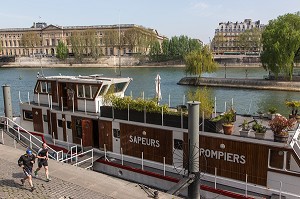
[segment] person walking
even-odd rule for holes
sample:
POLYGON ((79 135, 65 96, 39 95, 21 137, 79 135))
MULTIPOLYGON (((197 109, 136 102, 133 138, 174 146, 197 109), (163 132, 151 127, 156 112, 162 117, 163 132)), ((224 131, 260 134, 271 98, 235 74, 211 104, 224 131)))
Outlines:
POLYGON ((36 158, 34 154, 33 155, 31 149, 27 149, 25 154, 21 156, 20 157, 18 161, 18 165, 22 168, 25 175, 25 176, 22 180, 21 178, 22 187, 24 184, 26 179, 27 181, 27 178, 31 187, 31 191, 32 191, 36 188, 33 186, 32 177, 32 171, 33 165, 35 162, 35 158, 36 158))
POLYGON ((38 172, 43 166, 45 170, 46 179, 46 182, 49 182, 50 180, 49 176, 48 163, 48 150, 47 145, 48 144, 44 143, 42 144, 42 148, 40 148, 37 154, 38 162, 38 167, 35 171, 34 173, 35 177, 38 177, 38 172))

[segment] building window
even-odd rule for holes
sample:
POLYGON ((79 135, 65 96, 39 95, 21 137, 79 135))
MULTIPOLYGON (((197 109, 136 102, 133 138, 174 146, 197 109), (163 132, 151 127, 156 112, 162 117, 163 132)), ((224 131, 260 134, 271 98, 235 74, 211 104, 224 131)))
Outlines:
POLYGON ((32 111, 24 110, 23 111, 23 119, 25 120, 32 121, 33 120, 33 116, 32 111))
POLYGON ((77 97, 82 98, 84 98, 84 85, 78 85, 77 88, 77 97))
POLYGON ((118 129, 113 129, 113 134, 114 138, 120 138, 120 130, 118 129))
POLYGON ((175 139, 174 140, 174 149, 181 150, 183 150, 183 140, 175 139))

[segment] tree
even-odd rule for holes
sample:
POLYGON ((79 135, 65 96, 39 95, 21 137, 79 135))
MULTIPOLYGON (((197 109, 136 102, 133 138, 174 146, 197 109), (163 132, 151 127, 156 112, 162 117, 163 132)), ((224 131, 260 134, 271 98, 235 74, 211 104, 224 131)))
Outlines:
POLYGON ((150 46, 150 50, 149 55, 151 60, 154 61, 160 61, 161 49, 159 42, 156 40, 152 42, 150 46))
POLYGON ((100 52, 99 45, 99 41, 96 35, 96 30, 91 29, 87 29, 87 30, 83 32, 83 38, 85 41, 85 52, 87 56, 91 56, 92 58, 97 59, 99 56, 100 52))
POLYGON ((199 75, 199 77, 200 77, 202 73, 206 72, 210 73, 216 71, 217 67, 216 63, 214 61, 213 55, 211 51, 209 50, 209 46, 205 45, 202 49, 195 50, 189 53, 184 57, 186 68, 185 67, 185 72, 190 74, 193 75, 199 75))
POLYGON ((56 49, 57 55, 56 55, 58 59, 65 60, 67 57, 68 53, 68 49, 64 42, 60 41, 59 40, 58 45, 56 49))
POLYGON ((260 51, 261 47, 261 30, 257 29, 259 28, 254 28, 245 31, 240 34, 239 33, 238 40, 238 45, 240 48, 241 51, 241 47, 242 48, 244 52, 256 51, 260 51))
POLYGON ((32 53, 33 55, 33 51, 34 47, 41 46, 41 38, 36 32, 30 31, 32 32, 27 32, 22 35, 21 41, 21 45, 26 49, 31 48, 32 50, 31 54, 32 53))
POLYGON ((287 15, 280 16, 276 19, 269 21, 269 23, 262 34, 262 38, 263 50, 261 57, 262 64, 265 69, 273 72, 277 79, 279 73, 283 73, 288 79, 292 80, 293 68, 294 68, 295 58, 299 56, 300 52, 300 14, 285 14, 287 15))
POLYGON ((204 113, 204 118, 209 119, 211 118, 213 112, 213 108, 214 104, 213 98, 211 90, 206 87, 202 88, 200 88, 198 87, 196 91, 189 90, 187 94, 187 99, 190 101, 198 101, 200 102, 199 111, 201 114, 201 116, 203 111, 204 113))
POLYGON ((213 41, 212 41, 214 45, 214 51, 217 51, 217 53, 220 53, 220 47, 223 46, 224 42, 225 44, 225 37, 220 33, 218 33, 213 39, 213 41))
POLYGON ((83 57, 85 48, 85 43, 84 39, 83 34, 82 32, 76 31, 77 32, 73 32, 71 37, 70 38, 71 43, 72 47, 72 52, 73 52, 76 59, 81 61, 83 57))

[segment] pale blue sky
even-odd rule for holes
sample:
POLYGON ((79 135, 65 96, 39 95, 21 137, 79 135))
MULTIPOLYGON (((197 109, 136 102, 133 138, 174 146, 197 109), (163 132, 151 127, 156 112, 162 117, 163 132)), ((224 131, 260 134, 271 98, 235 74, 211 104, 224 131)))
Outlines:
POLYGON ((96 25, 123 24, 136 24, 151 28, 157 29, 159 33, 168 37, 174 36, 185 35, 202 40, 205 44, 209 42, 209 37, 212 38, 219 22, 236 21, 243 21, 246 17, 255 20, 261 20, 265 25, 270 20, 287 13, 294 13, 300 10, 300 0, 252 0, 250 1, 240 0, 147 0, 57 0, 43 1, 45 0, 15 0, 9 1, 1 2, 0 21, 0 28, 30 27, 34 21, 43 21, 50 24, 65 26, 78 25, 96 25))

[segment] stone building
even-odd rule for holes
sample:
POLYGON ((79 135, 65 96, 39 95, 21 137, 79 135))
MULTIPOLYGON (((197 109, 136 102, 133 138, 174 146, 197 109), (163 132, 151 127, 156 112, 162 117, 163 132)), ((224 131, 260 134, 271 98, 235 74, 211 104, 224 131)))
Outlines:
POLYGON ((211 46, 215 54, 236 54, 234 55, 243 54, 259 54, 262 48, 260 38, 261 40, 261 33, 265 26, 266 25, 260 24, 260 20, 256 21, 252 21, 251 19, 246 19, 242 22, 223 22, 219 23, 219 27, 215 29, 215 34, 211 44, 211 46), (249 34, 246 40, 243 44, 240 37, 241 33, 245 33, 246 32, 249 34))
MULTIPOLYGON (((149 51, 149 40, 157 39, 160 43, 163 41, 164 37, 158 34, 156 30, 133 24, 106 25, 86 26, 66 26, 48 25, 42 21, 37 23, 33 23, 33 26, 29 28, 14 28, 0 29, 0 44, 2 47, 2 51, 0 51, 0 55, 9 56, 52 56, 56 55, 56 48, 59 42, 60 41, 64 42, 68 49, 70 55, 74 54, 72 46, 71 37, 77 34, 82 36, 85 32, 89 31, 96 36, 91 36, 95 39, 97 53, 100 55, 104 55, 108 56, 113 55, 118 55, 120 50, 120 55, 130 55, 136 53, 147 54, 149 51), (141 39, 141 35, 144 37, 143 42, 138 43, 141 39), (27 42, 23 41, 26 34, 27 42)), ((80 46, 84 48, 83 52, 86 56, 91 53, 88 44, 83 41, 80 46)))

